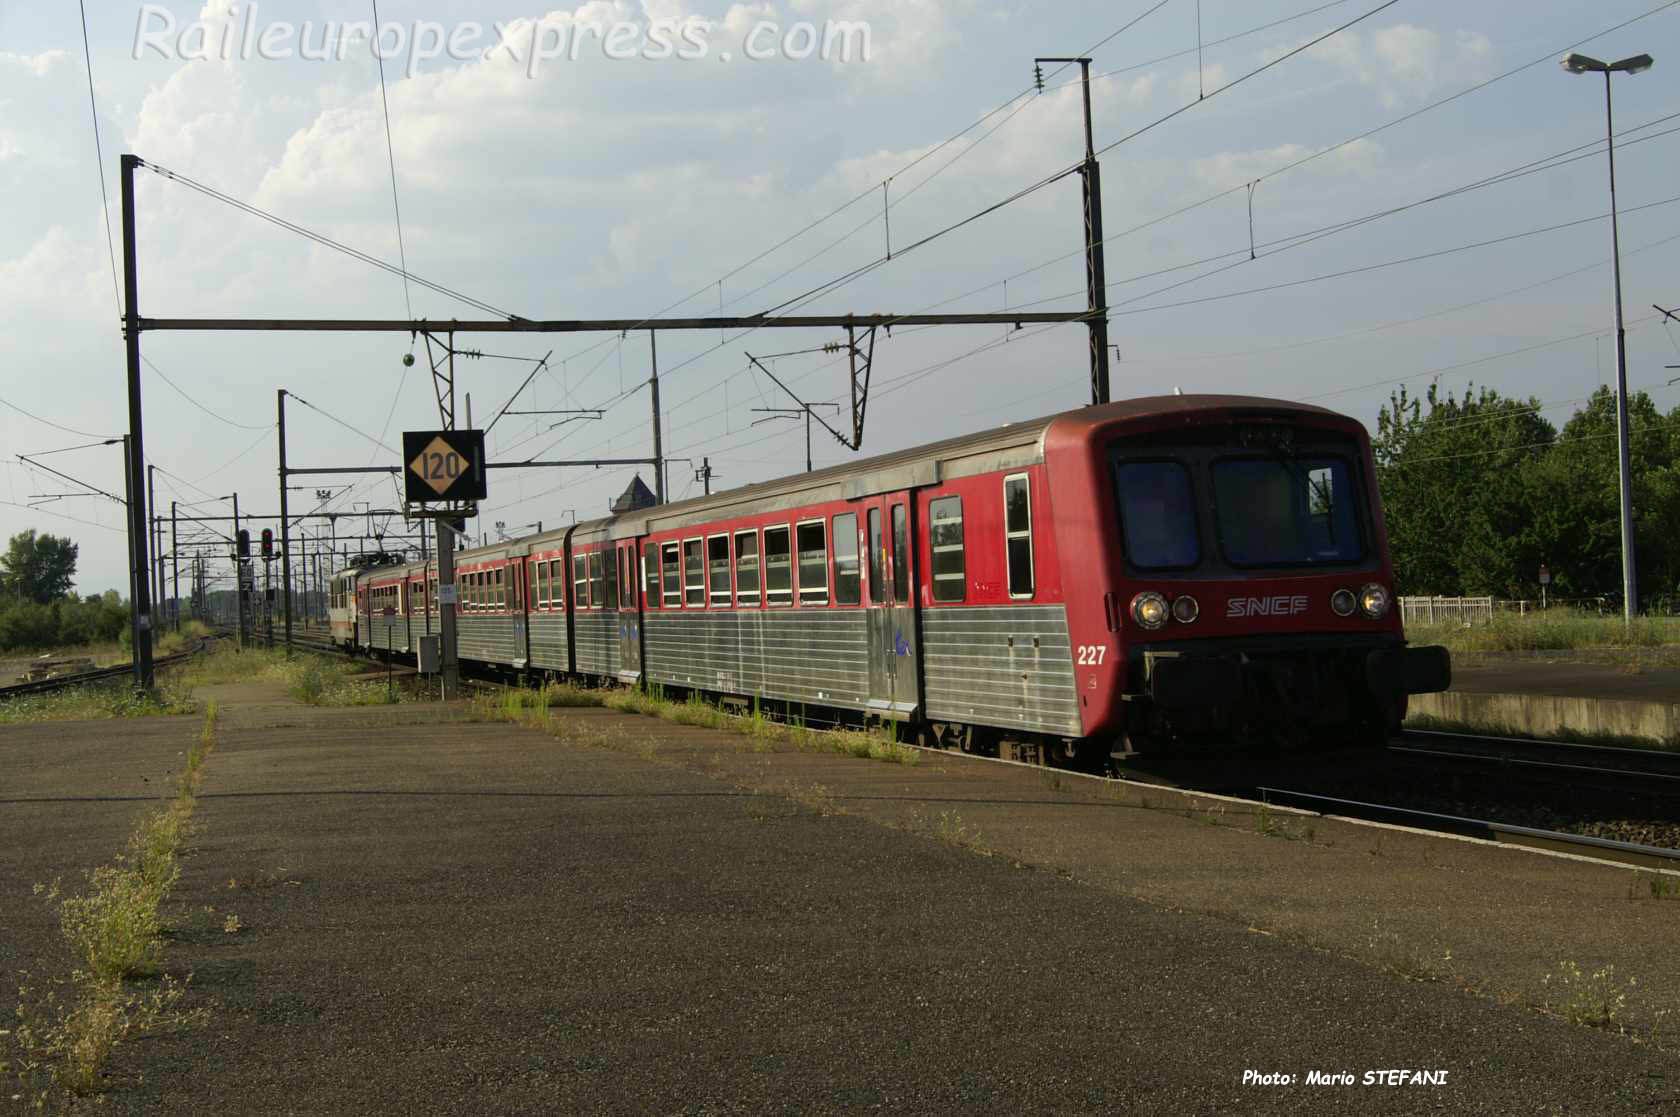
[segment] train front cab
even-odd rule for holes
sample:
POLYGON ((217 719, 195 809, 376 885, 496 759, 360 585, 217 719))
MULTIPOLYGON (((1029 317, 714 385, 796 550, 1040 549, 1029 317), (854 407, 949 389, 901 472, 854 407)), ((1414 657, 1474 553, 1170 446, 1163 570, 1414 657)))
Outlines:
POLYGON ((1358 422, 1324 410, 1234 397, 1173 397, 1142 402, 1133 417, 1059 421, 1047 434, 1047 458, 1057 485, 1063 554, 1090 554, 1101 576, 1069 585, 1069 611, 1087 731, 1109 735, 1117 753, 1200 746, 1378 743, 1399 727, 1409 694, 1444 690, 1451 681, 1446 649, 1407 647, 1393 599, 1393 577, 1368 439, 1358 422), (1076 475, 1084 484, 1060 484, 1076 475))

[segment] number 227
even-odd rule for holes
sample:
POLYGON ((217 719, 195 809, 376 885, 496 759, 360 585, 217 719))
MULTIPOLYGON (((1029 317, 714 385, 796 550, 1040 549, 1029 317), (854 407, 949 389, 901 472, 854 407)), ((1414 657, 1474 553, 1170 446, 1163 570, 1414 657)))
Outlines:
POLYGON ((1107 650, 1106 645, 1080 645, 1077 649, 1077 664, 1081 666, 1097 666, 1102 664, 1107 650))

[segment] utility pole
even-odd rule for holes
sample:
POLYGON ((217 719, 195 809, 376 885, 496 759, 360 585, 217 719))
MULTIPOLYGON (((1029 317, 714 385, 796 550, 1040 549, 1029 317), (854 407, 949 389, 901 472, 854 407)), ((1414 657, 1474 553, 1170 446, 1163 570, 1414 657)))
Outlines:
POLYGON ((703 482, 705 495, 711 495, 711 483, 713 472, 710 465, 709 456, 702 459, 702 467, 696 471, 696 479, 703 482))
POLYGON ((1650 55, 1642 54, 1607 63, 1572 52, 1560 61, 1564 69, 1573 74, 1602 73, 1604 78, 1606 125, 1612 240, 1617 369, 1616 411, 1619 470, 1619 501, 1624 593, 1624 621, 1631 625, 1639 610, 1632 501, 1624 319, 1620 267, 1618 218, 1615 179, 1614 142, 1611 78, 1614 73, 1638 74, 1651 68, 1653 61, 1650 55))
POLYGON ((656 481, 656 495, 658 503, 662 505, 666 502, 666 484, 662 445, 662 428, 657 357, 656 332, 649 330, 651 365, 651 374, 650 378, 653 433, 654 466, 656 481))
POLYGON ((241 547, 239 520, 239 501, 237 491, 232 496, 234 536, 235 602, 238 613, 239 642, 242 649, 250 646, 250 631, 248 617, 247 586, 247 572, 248 556, 241 547))
MULTIPOLYGON (((158 520, 154 513, 148 518, 148 530, 150 534, 151 561, 147 574, 150 581, 151 598, 155 611, 161 611, 163 599, 161 539, 158 520)), ((146 473, 147 481, 146 497, 147 507, 155 512, 156 507, 155 494, 155 465, 148 464, 146 473)))
POLYGON ((171 500, 171 558, 173 574, 173 588, 171 618, 173 630, 178 633, 180 629, 179 566, 179 550, 177 528, 177 501, 171 500))
POLYGON ((1035 58, 1035 78, 1040 94, 1043 90, 1041 63, 1076 63, 1081 67, 1086 158, 1081 171, 1084 215, 1088 294, 1090 357, 1092 405, 1104 404, 1110 401, 1106 283, 1100 176, 1100 170, 1094 147, 1090 87, 1090 58, 1035 58))
POLYGON ((125 484, 125 498, 129 512, 130 524, 127 540, 129 558, 131 655, 134 686, 138 689, 144 687, 140 658, 139 599, 138 584, 141 578, 134 546, 135 536, 132 529, 134 500, 129 437, 124 435, 122 441, 123 445, 125 484))
POLYGON ((151 595, 142 572, 150 568, 147 546, 148 505, 145 495, 142 395, 141 391, 137 253, 135 218, 134 174, 141 161, 132 154, 122 154, 120 168, 125 302, 124 323, 129 420, 130 429, 127 441, 130 503, 129 508, 129 528, 135 571, 133 663, 137 688, 150 689, 154 680, 151 622, 151 595))
POLYGON ((290 562, 288 505, 288 476, 286 451, 285 402, 287 391, 283 388, 277 390, 277 419, 278 431, 281 569, 284 621, 284 642, 288 655, 292 649, 292 592, 290 562))

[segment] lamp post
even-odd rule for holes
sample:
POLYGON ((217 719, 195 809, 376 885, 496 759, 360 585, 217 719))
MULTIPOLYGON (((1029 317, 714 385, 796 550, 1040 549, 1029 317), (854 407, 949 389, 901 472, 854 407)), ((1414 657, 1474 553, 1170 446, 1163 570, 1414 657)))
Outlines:
POLYGON ((1607 63, 1573 52, 1561 60, 1562 67, 1571 74, 1603 73, 1605 81, 1606 113, 1610 187, 1616 324, 1617 384, 1616 396, 1621 538, 1623 563, 1624 617, 1630 623, 1638 611, 1637 582, 1631 502, 1631 485, 1625 342, 1620 274, 1618 221, 1615 194, 1613 119, 1610 78, 1613 73, 1637 74, 1652 67, 1654 59, 1648 54, 1635 55, 1613 63, 1607 63))

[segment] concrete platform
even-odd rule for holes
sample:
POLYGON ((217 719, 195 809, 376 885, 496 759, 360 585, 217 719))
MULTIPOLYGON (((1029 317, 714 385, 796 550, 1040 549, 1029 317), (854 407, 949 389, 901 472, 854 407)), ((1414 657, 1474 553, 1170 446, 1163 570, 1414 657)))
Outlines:
POLYGON ((1680 748, 1680 668, 1540 659, 1535 657, 1503 657, 1471 656, 1454 662, 1452 689, 1447 693, 1413 696, 1409 713, 1480 726, 1499 727, 1520 733, 1544 736, 1566 732, 1636 737, 1680 748))
MULTIPOLYGON (((594 710, 555 711, 562 734, 443 719, 435 706, 315 711, 260 687, 223 689, 229 708, 198 811, 205 828, 179 886, 168 966, 195 974, 190 999, 213 1012, 207 1028, 119 1050, 107 1104, 119 1112, 990 1112, 1680 1112, 1680 1056, 1652 1023, 1680 1021, 1672 963, 1680 944, 1680 900, 1654 898, 1645 877, 1624 868, 951 757, 907 767, 825 754, 756 751, 741 737, 594 710), (1545 1012, 1562 962, 1615 971, 1604 986, 1626 993, 1625 1034, 1570 1025, 1545 1012), (1309 1071, 1447 1070, 1441 1086, 1305 1086, 1309 1071), (1245 1071, 1295 1076, 1289 1085, 1244 1085, 1245 1071)), ((192 718, 0 729, 0 896, 0 969, 41 968, 55 959, 55 930, 28 886, 108 860, 198 728, 192 718)))

